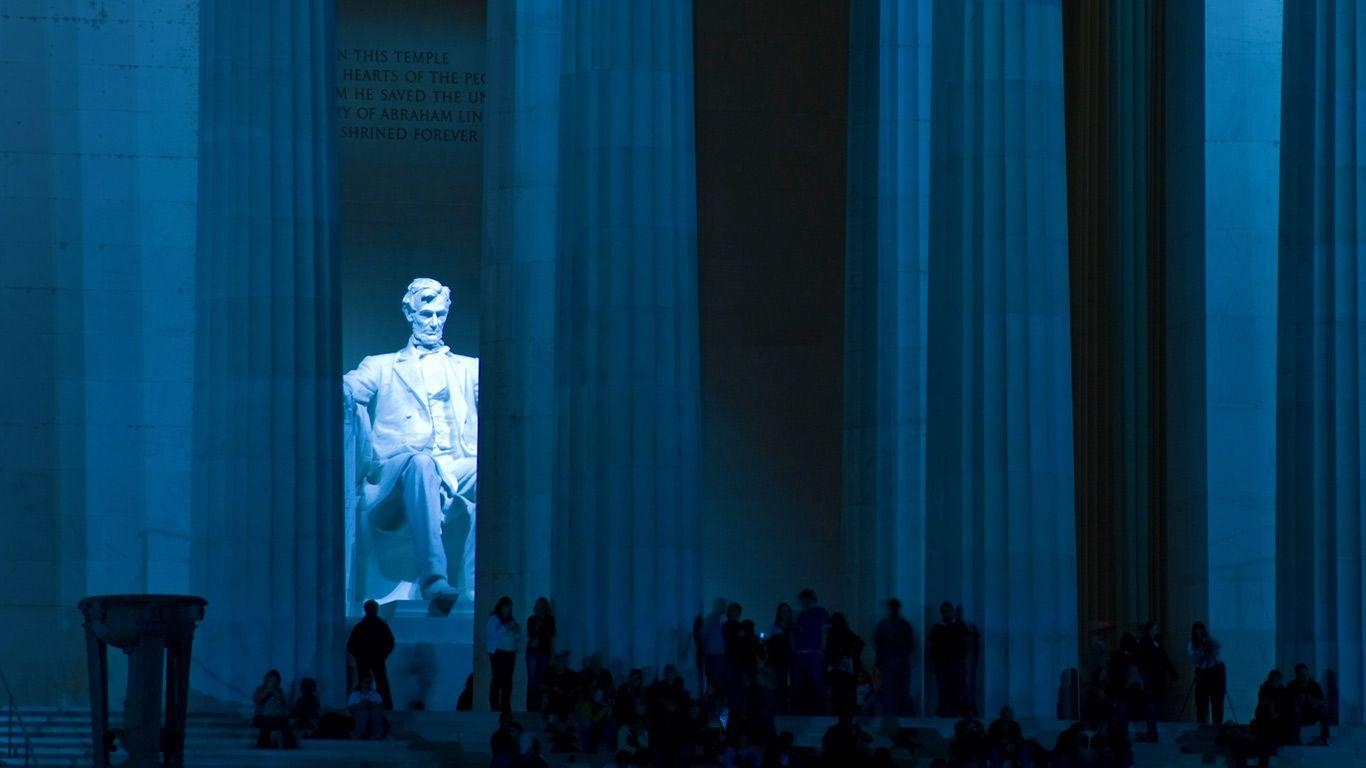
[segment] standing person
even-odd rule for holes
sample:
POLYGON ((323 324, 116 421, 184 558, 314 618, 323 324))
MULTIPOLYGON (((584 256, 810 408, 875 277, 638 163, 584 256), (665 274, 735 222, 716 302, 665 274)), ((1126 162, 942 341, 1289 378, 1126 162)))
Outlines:
POLYGON ((774 691, 774 706, 777 714, 788 714, 790 707, 791 678, 793 662, 793 652, 792 641, 795 628, 791 606, 784 602, 777 606, 775 618, 765 643, 766 657, 765 664, 772 676, 774 691))
POLYGON ((1191 637, 1186 651, 1195 669, 1194 691, 1198 724, 1206 724, 1212 707, 1214 725, 1223 724, 1223 710, 1226 693, 1226 669, 1219 657, 1220 644, 1211 636, 1204 622, 1196 621, 1192 624, 1191 637))
POLYGON ((977 688, 981 659, 981 634, 975 623, 965 619, 963 613, 963 607, 961 603, 955 606, 955 617, 965 627, 967 639, 967 649, 965 665, 966 670, 963 691, 963 701, 965 716, 976 719, 980 713, 976 703, 977 688))
POLYGON ((699 695, 704 697, 706 692, 706 660, 704 630, 705 622, 704 616, 699 613, 694 618, 692 630, 692 638, 694 649, 697 679, 697 688, 699 695))
POLYGON ((727 607, 722 629, 724 652, 723 671, 720 678, 722 684, 719 690, 721 701, 733 709, 737 709, 741 671, 741 658, 749 651, 748 644, 741 636, 743 608, 740 604, 732 602, 727 607))
POLYGON ((967 626, 957 615, 953 603, 944 600, 940 607, 941 621, 932 628, 929 637, 930 665, 936 679, 938 699, 935 717, 968 717, 966 700, 967 670, 970 638, 967 626))
POLYGON ((393 710, 393 704, 385 662, 395 648, 395 639, 386 622, 378 616, 378 602, 368 599, 363 605, 364 616, 353 628, 349 636, 346 647, 347 651, 356 661, 357 679, 371 678, 386 710, 393 710))
POLYGON ((555 618, 548 599, 542 595, 535 602, 532 615, 527 619, 527 642, 526 655, 527 677, 527 712, 537 712, 542 710, 542 702, 541 684, 553 654, 554 639, 556 634, 555 618))
POLYGON ((820 605, 815 591, 807 587, 798 594, 798 601, 801 609, 796 618, 796 630, 793 637, 793 690, 794 710, 801 714, 819 714, 824 708, 825 689, 824 662, 825 635, 830 623, 829 613, 820 605))
POLYGON ((714 603, 712 612, 704 618, 700 629, 701 651, 705 658, 705 669, 706 687, 698 695, 705 700, 708 692, 719 695, 723 693, 726 677, 725 637, 723 628, 729 603, 725 598, 717 598, 714 603))
POLYGON ((887 615, 877 625, 874 636, 875 665, 880 672, 882 684, 881 697, 882 714, 896 716, 911 715, 910 682, 914 637, 912 625, 901 614, 901 603, 896 597, 887 600, 887 615))
POLYGON ((830 618, 830 629, 825 648, 825 662, 828 670, 833 712, 838 717, 852 716, 857 711, 856 692, 858 674, 862 669, 861 656, 865 643, 850 627, 844 615, 836 611, 830 618))
POLYGON ((509 596, 501 596, 489 616, 486 633, 486 644, 491 666, 491 679, 489 695, 490 707, 493 711, 511 714, 512 679, 515 667, 515 654, 519 643, 520 627, 513 617, 513 603, 509 596))
POLYGON ((1163 719, 1162 706, 1165 701, 1168 683, 1178 680, 1178 674, 1164 647, 1161 643, 1157 625, 1150 621, 1142 625, 1136 655, 1145 693, 1144 710, 1143 714, 1149 725, 1145 740, 1156 743, 1158 737, 1155 722, 1163 719))

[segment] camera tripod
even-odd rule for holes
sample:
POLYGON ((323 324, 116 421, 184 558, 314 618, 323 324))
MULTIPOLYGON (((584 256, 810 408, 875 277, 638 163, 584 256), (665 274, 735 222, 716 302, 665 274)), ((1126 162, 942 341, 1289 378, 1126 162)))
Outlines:
MULTIPOLYGON (((1189 704, 1197 678, 1193 677, 1185 695, 1182 706, 1177 715, 1178 720, 1183 716, 1186 708, 1189 704)), ((1226 682, 1224 686, 1223 696, 1232 717, 1231 721, 1237 724, 1238 720, 1236 713, 1231 697, 1228 692, 1226 682)), ((1215 723, 1217 727, 1223 723, 1215 723)))

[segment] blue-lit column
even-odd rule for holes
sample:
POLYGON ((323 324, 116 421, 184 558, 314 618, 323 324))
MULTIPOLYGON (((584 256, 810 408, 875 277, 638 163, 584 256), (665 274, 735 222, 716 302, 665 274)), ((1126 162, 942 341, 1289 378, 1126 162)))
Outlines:
MULTIPOLYGON (((551 595, 550 526, 556 438, 554 372, 559 134, 560 2, 488 4, 488 74, 490 82, 484 165, 484 241, 481 277, 480 513, 478 517, 477 616, 486 616, 501 595, 512 597, 519 617, 528 615, 537 596, 551 595)), ((475 621, 477 706, 486 706, 489 666, 483 659, 485 622, 475 621)), ((523 692, 525 667, 519 663, 514 690, 523 692)), ((524 703, 518 696, 513 706, 520 710, 524 703)))
POLYGON ((563 6, 559 204, 558 321, 557 327, 558 455, 552 529, 555 593, 561 618, 560 644, 578 656, 599 652, 608 664, 648 665, 684 662, 689 656, 691 620, 700 608, 698 476, 699 412, 696 222, 691 3, 685 0, 655 2, 567 0, 563 6))
POLYGON ((1281 159, 1276 485, 1276 662, 1284 670, 1299 662, 1309 664, 1322 682, 1333 669, 1339 686, 1340 720, 1362 722, 1366 673, 1363 669, 1364 635, 1362 493, 1364 468, 1361 411, 1366 314, 1366 284, 1360 263, 1365 251, 1361 228, 1366 212, 1361 185, 1366 136, 1358 93, 1366 80, 1360 58, 1366 51, 1366 18, 1351 1, 1311 0, 1285 6, 1281 159))
POLYGON ((845 313, 843 527, 850 577, 845 603, 858 631, 869 637, 882 613, 880 602, 893 595, 904 601, 903 611, 923 638, 927 613, 925 590, 925 372, 928 318, 930 86, 931 0, 857 0, 851 3, 845 313))
POLYGON ((206 0, 201 5, 200 160, 195 381, 193 549, 192 584, 211 606, 196 643, 192 688, 215 698, 237 701, 247 698, 267 668, 280 668, 286 682, 306 676, 318 678, 325 701, 344 696, 344 593, 338 321, 334 249, 338 202, 332 111, 333 3, 252 3, 206 0))
POLYGON ((1277 233, 1279 173, 1281 46, 1282 0, 1208 0, 1166 4, 1166 109, 1165 259, 1167 558, 1169 584, 1168 637, 1179 648, 1195 619, 1205 621, 1222 644, 1232 702, 1242 716, 1254 706, 1257 687, 1274 663, 1276 583, 1275 569, 1276 443, 1277 233))
POLYGON ((1077 665, 1076 567, 1061 14, 1059 0, 1026 0, 1006 3, 941 0, 934 6, 929 242, 926 596, 933 602, 941 597, 963 605, 966 619, 978 625, 983 641, 977 688, 979 709, 990 713, 1008 702, 1024 715, 1054 715, 1063 671, 1077 665))

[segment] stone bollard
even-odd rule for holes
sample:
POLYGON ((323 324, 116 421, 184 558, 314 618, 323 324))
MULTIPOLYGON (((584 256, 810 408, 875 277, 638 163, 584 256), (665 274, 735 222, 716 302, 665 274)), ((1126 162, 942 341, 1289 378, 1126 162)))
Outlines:
POLYGON ((203 619, 207 601, 200 597, 176 595, 113 595, 84 598, 78 605, 84 617, 92 708, 93 765, 99 768, 110 766, 106 740, 109 733, 108 650, 111 645, 129 654, 129 669, 124 727, 124 743, 131 757, 125 764, 131 768, 183 765, 191 647, 195 625, 203 619), (163 700, 165 713, 163 729, 163 700))

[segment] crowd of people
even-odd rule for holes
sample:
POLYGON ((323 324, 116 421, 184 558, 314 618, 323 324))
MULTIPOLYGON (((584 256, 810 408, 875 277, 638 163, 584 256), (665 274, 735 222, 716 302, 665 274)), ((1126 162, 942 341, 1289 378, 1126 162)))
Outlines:
MULTIPOLYGON (((910 682, 917 652, 916 634, 896 599, 889 599, 872 637, 871 665, 866 664, 867 646, 843 614, 825 609, 812 589, 797 594, 796 605, 778 604, 769 623, 750 620, 740 604, 718 599, 709 613, 696 617, 693 630, 698 679, 694 697, 679 670, 668 665, 652 680, 643 669, 630 669, 621 680, 595 655, 572 667, 570 650, 556 647, 557 623, 549 599, 537 598, 523 630, 508 596, 498 600, 486 623, 490 708, 501 713, 500 727, 490 741, 495 768, 531 768, 546 764, 542 752, 610 754, 618 765, 666 766, 710 762, 730 768, 804 765, 891 765, 886 749, 870 750, 872 740, 855 719, 867 715, 913 716, 919 713, 910 682), (791 733, 777 731, 775 715, 834 715, 837 719, 816 750, 798 748, 791 733), (527 724, 513 720, 513 679, 519 651, 525 656, 527 724)), ((1154 622, 1147 622, 1112 646, 1113 624, 1094 624, 1082 675, 1080 720, 1062 732, 1050 749, 1026 737, 1008 706, 988 725, 981 722, 974 695, 981 634, 953 603, 942 603, 923 655, 936 695, 934 716, 956 720, 944 764, 1122 768, 1133 763, 1132 721, 1146 724, 1136 740, 1156 741, 1164 704, 1179 675, 1154 622)), ((395 648, 394 636, 371 600, 346 643, 357 670, 357 685, 348 698, 347 714, 320 715, 315 683, 306 679, 292 708, 283 692, 279 671, 268 671, 254 695, 258 747, 297 747, 297 732, 332 738, 383 739, 390 728, 384 712, 393 708, 385 661, 395 648)), ((1319 725, 1318 744, 1328 744, 1330 717, 1324 689, 1301 663, 1289 684, 1273 669, 1260 689, 1251 724, 1221 734, 1221 742, 1240 753, 1265 755, 1300 741, 1301 727, 1319 725)), ((1220 646, 1203 623, 1196 621, 1184 650, 1194 674, 1178 717, 1193 697, 1197 722, 1222 724, 1228 693, 1220 646)), ((473 675, 462 693, 456 709, 472 709, 473 675)))
MULTIPOLYGON (((876 714, 911 716, 918 707, 911 694, 911 677, 917 650, 915 632, 896 599, 889 599, 872 636, 872 665, 867 665, 867 642, 854 631, 844 614, 825 609, 811 588, 797 594, 796 609, 786 602, 776 606, 771 624, 747 618, 740 604, 719 599, 708 614, 697 616, 693 632, 698 674, 695 698, 677 668, 668 665, 653 681, 640 669, 631 669, 621 681, 594 656, 574 668, 568 650, 555 648, 555 621, 548 599, 539 598, 527 623, 527 713, 534 721, 524 723, 511 718, 512 673, 521 630, 505 597, 489 616, 486 636, 491 675, 490 707, 503 713, 502 725, 490 743, 495 768, 544 765, 543 751, 613 755, 617 765, 686 765, 704 761, 730 768, 824 764, 836 766, 892 765, 888 748, 871 749, 872 738, 854 718, 876 714), (800 749, 791 733, 776 731, 776 714, 836 715, 837 721, 824 735, 819 749, 800 749)), ((946 602, 940 606, 940 621, 930 629, 926 659, 937 688, 936 716, 957 719, 948 759, 954 764, 1045 765, 1053 753, 1026 739, 1008 707, 987 727, 978 720, 974 692, 980 634, 955 605, 946 602)))

